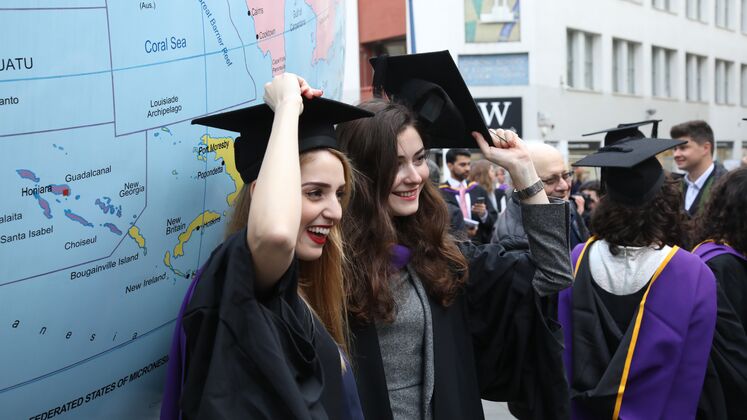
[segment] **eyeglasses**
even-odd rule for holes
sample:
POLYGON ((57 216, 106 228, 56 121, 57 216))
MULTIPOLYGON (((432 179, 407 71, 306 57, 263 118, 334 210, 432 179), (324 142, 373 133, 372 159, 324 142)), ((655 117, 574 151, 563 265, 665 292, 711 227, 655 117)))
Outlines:
POLYGON ((573 172, 572 171, 568 171, 563 173, 559 175, 555 175, 551 177, 545 179, 541 179, 544 185, 556 185, 560 180, 561 179, 564 181, 568 182, 573 176, 573 172))

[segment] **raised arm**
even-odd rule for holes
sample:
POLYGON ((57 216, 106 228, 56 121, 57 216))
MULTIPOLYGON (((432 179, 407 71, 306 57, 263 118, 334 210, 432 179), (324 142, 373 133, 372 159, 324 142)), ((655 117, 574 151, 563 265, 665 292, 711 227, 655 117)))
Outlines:
MULTIPOLYGON (((473 132, 472 134, 486 159, 508 170, 517 192, 531 186, 540 180, 528 153, 521 140, 515 132, 499 129, 491 132, 492 136, 489 144, 479 132, 473 132)), ((545 204, 549 203, 549 199, 542 188, 538 193, 528 198, 522 200, 522 204, 545 204)))
MULTIPOLYGON (((521 201, 523 226, 527 236, 531 256, 535 266, 532 284, 540 296, 550 295, 570 286, 573 280, 571 272, 569 241, 568 236, 570 219, 568 204, 564 202, 551 202, 541 187, 537 193, 521 201)), ((517 191, 527 188, 540 181, 527 151, 519 137, 513 132, 499 129, 493 132, 490 145, 479 132, 473 132, 473 136, 487 159, 507 169, 512 177, 517 191)))
POLYGON ((299 116, 303 110, 302 95, 309 98, 321 95, 321 91, 311 89, 301 77, 288 73, 276 77, 269 83, 265 84, 264 100, 275 112, 270 138, 257 180, 252 186, 251 204, 248 218, 247 241, 252 257, 257 277, 255 287, 259 290, 266 290, 272 287, 289 267, 292 261, 300 225, 302 201, 300 167, 298 149, 298 126, 299 116))

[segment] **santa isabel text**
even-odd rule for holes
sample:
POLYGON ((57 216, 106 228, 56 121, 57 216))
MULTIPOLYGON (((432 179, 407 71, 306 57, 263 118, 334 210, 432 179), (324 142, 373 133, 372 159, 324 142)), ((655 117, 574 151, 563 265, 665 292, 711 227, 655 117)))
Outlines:
POLYGON ((85 404, 95 400, 120 388, 131 382, 135 381, 143 376, 168 362, 168 355, 164 355, 163 357, 119 379, 89 393, 43 412, 33 416, 29 417, 29 420, 48 420, 58 415, 63 414, 80 407, 85 404))

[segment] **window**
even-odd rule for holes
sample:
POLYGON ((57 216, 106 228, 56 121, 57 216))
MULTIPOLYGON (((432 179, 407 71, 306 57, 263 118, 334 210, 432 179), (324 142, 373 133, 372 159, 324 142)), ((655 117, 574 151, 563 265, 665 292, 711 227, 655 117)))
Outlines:
POLYGON ((705 75, 706 64, 707 60, 706 57, 700 56, 693 54, 686 54, 686 79, 687 101, 704 101, 705 96, 703 79, 705 75))
POLYGON ((687 12, 687 17, 691 19, 706 22, 705 15, 705 4, 706 0, 687 0, 686 10, 687 12))
POLYGON ((617 39, 613 39, 613 60, 612 71, 613 91, 619 93, 636 94, 637 78, 638 59, 641 44, 639 43, 617 39))
POLYGON ((567 79, 569 87, 586 89, 591 90, 598 90, 598 85, 597 66, 599 51, 598 52, 600 35, 569 29, 567 33, 567 79))
POLYGON ((731 82, 733 67, 733 62, 716 59, 715 61, 714 78, 715 86, 714 84, 715 100, 716 104, 729 104, 733 103, 731 88, 732 83, 731 82))
POLYGON ((666 11, 674 12, 675 6, 675 0, 653 0, 652 4, 654 8, 666 11))
POLYGON ((652 95, 658 97, 663 97, 670 98, 674 97, 673 84, 674 72, 674 63, 676 54, 675 50, 668 49, 654 46, 652 49, 652 95))
POLYGON ((726 28, 728 29, 732 27, 731 22, 731 17, 733 8, 732 1, 734 0, 715 0, 715 24, 719 27, 726 28))
POLYGON ((574 76, 575 58, 578 54, 575 47, 575 32, 568 29, 567 34, 567 82, 568 86, 572 87, 576 86, 576 82, 574 76))
POLYGON ((584 42, 584 53, 584 87, 587 89, 594 90, 594 66, 593 43, 593 37, 588 35, 583 36, 584 42))
POLYGON ((371 84, 373 77, 373 68, 368 64, 369 58, 380 56, 384 54, 392 56, 402 55, 406 54, 406 41, 404 37, 397 38, 371 42, 362 44, 359 53, 360 64, 359 71, 361 101, 372 97, 373 91, 371 84))
POLYGON ((742 64, 741 69, 741 84, 740 82, 741 90, 741 105, 747 107, 747 65, 742 64))

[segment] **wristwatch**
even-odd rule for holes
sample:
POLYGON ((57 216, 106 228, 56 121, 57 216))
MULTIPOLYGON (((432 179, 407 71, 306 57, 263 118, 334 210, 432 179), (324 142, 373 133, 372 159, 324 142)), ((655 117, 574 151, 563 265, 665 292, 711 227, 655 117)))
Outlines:
POLYGON ((519 190, 514 189, 514 194, 516 194, 519 200, 524 200, 529 198, 535 195, 544 189, 544 185, 540 178, 535 183, 526 188, 519 190))

